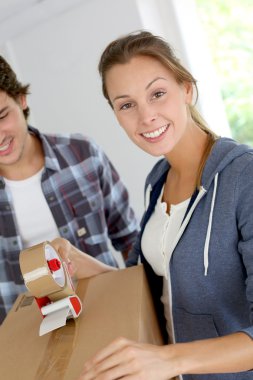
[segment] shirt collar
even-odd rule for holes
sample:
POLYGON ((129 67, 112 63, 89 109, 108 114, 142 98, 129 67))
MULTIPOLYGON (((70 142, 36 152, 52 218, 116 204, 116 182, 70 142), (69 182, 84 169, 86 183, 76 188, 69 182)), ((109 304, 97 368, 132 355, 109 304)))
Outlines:
POLYGON ((54 171, 60 171, 61 169, 57 158, 52 148, 44 134, 41 134, 36 128, 29 126, 28 125, 28 129, 29 133, 31 133, 35 135, 41 140, 45 157, 45 168, 50 169, 54 171))

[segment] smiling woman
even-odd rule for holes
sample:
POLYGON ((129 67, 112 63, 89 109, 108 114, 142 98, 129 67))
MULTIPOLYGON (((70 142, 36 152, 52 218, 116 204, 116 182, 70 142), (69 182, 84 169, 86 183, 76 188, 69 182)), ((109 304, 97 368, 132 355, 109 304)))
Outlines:
POLYGON ((154 156, 164 155, 163 159, 159 160, 148 175, 145 186, 147 205, 142 221, 141 230, 127 264, 136 265, 140 259, 144 265, 159 317, 161 328, 169 343, 161 347, 133 342, 123 338, 117 339, 86 362, 79 380, 100 379, 162 380, 176 377, 186 380, 252 380, 253 334, 253 279, 251 275, 253 258, 252 210, 253 204, 253 150, 228 138, 218 138, 206 125, 194 107, 193 94, 196 89, 196 79, 182 66, 165 40, 148 32, 140 31, 122 37, 110 43, 103 52, 99 66, 104 94, 112 108, 119 123, 133 142, 144 151, 154 156))

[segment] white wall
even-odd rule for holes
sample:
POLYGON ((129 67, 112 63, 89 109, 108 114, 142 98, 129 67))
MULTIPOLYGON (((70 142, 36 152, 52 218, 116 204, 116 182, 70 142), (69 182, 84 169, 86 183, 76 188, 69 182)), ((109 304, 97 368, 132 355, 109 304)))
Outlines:
MULTIPOLYGON (((9 61, 22 81, 31 83, 31 95, 29 99, 31 110, 31 124, 43 131, 50 132, 80 132, 92 136, 104 149, 120 173, 123 180, 129 189, 131 202, 139 217, 143 211, 143 186, 146 175, 157 158, 150 157, 132 144, 118 125, 110 108, 102 96, 97 66, 100 54, 106 45, 113 39, 128 32, 144 28, 155 32, 167 38, 187 65, 192 69, 194 59, 189 59, 191 54, 187 37, 189 30, 185 20, 181 23, 182 17, 180 6, 187 12, 187 7, 192 4, 192 0, 85 0, 26 0, 24 7, 0 21, 0 51, 9 61)), ((207 92, 203 90, 203 104, 207 92)), ((218 96, 216 104, 221 104, 218 96)), ((212 99, 213 108, 216 99, 212 99)))
MULTIPOLYGON (((0 49, 1 53, 5 55, 23 81, 31 83, 31 94, 29 98, 29 104, 31 108, 31 123, 43 131, 52 132, 65 132, 69 131, 80 132, 92 136, 104 149, 120 173, 124 182, 129 189, 131 202, 138 215, 141 216, 143 209, 143 186, 145 178, 155 159, 142 152, 131 143, 117 124, 113 113, 102 95, 99 75, 97 71, 97 65, 101 52, 110 40, 130 31, 140 29, 142 26, 135 0, 128 0, 127 4, 120 0, 91 0, 75 4, 72 8, 51 17, 49 10, 48 20, 39 21, 37 26, 33 24, 3 44, 4 49, 0 49)), ((47 8, 42 4, 36 9, 30 9, 31 19, 36 13, 45 14, 47 8)))

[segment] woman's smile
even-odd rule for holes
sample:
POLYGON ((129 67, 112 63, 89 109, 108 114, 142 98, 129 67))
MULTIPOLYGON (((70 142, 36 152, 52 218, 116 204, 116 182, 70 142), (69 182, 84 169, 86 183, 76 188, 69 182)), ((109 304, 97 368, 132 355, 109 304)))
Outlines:
POLYGON ((154 142, 158 141, 161 136, 163 136, 168 129, 170 125, 171 124, 167 124, 161 127, 156 129, 149 132, 141 133, 141 134, 147 141, 154 142))

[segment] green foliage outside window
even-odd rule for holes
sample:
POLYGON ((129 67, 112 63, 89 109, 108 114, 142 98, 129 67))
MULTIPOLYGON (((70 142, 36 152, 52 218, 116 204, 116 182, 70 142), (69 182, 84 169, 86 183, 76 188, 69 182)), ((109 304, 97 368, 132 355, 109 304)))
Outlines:
POLYGON ((227 114, 233 137, 238 141, 253 145, 253 21, 253 4, 252 0, 195 0, 199 16, 206 35, 216 71, 218 76, 227 114))

